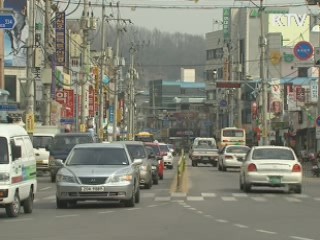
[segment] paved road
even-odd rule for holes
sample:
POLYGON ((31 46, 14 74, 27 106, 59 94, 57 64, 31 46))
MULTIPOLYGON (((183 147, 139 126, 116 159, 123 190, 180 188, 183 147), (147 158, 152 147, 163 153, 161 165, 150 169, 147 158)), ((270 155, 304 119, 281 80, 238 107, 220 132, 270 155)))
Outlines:
POLYGON ((319 210, 320 200, 320 179, 308 177, 304 179, 303 194, 288 194, 285 189, 268 191, 256 190, 249 194, 245 194, 239 191, 238 182, 238 171, 220 172, 210 166, 192 167, 188 164, 186 183, 189 189, 187 192, 170 192, 175 174, 174 170, 166 170, 165 179, 151 189, 141 191, 141 203, 137 204, 135 208, 125 208, 116 204, 104 204, 90 203, 82 204, 70 209, 56 209, 54 184, 50 183, 48 176, 39 176, 39 190, 37 195, 33 214, 27 215, 22 214, 19 218, 9 219, 4 215, 4 211, 0 211, 0 220, 1 238, 8 240, 27 239, 38 240, 97 239, 117 239, 121 240, 128 239, 139 240, 148 238, 158 240, 168 239, 183 240, 189 239, 210 240, 214 239, 261 240, 315 240, 320 239, 318 227, 320 216, 319 210))

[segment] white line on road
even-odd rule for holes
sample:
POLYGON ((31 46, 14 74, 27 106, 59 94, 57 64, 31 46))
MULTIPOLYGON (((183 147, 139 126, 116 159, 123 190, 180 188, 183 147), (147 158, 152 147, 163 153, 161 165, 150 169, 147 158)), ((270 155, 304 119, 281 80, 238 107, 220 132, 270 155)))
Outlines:
POLYGON ((173 192, 175 193, 171 193, 171 197, 186 197, 187 194, 186 193, 178 192, 173 192))
POLYGON ((204 197, 216 197, 216 194, 214 193, 201 193, 201 196, 204 197))
POLYGON ((184 200, 172 200, 172 202, 180 203, 184 203, 184 200))
POLYGON ((202 201, 205 199, 203 197, 197 196, 188 196, 187 199, 187 201, 202 201))
POLYGON ((188 208, 191 210, 197 211, 197 209, 195 208, 188 208))
POLYGON ((290 202, 301 202, 301 200, 296 198, 290 197, 286 197, 286 200, 290 202))
POLYGON ((289 237, 294 239, 301 240, 315 240, 313 239, 307 238, 295 236, 291 236, 289 237))
POLYGON ((150 206, 146 206, 149 208, 157 207, 159 205, 148 205, 150 206))
POLYGON ((156 196, 155 201, 169 201, 172 199, 169 197, 157 197, 156 196))
POLYGON ((309 195, 303 194, 293 194, 291 195, 297 198, 309 198, 309 195))
POLYGON ((201 211, 197 211, 197 213, 202 214, 204 213, 201 211))
POLYGON ((313 199, 316 201, 320 201, 320 197, 317 197, 313 199))
POLYGON ((155 193, 141 193, 141 197, 144 198, 151 198, 155 196, 155 193))
POLYGON ((41 188, 40 191, 43 191, 51 189, 53 187, 44 187, 46 188, 41 188))
POLYGON ((81 216, 78 214, 72 214, 68 215, 62 215, 54 216, 57 218, 63 218, 74 217, 81 216))
POLYGON ((217 222, 222 223, 228 223, 229 221, 228 220, 220 219, 216 219, 217 222))
POLYGON ((238 200, 234 197, 221 197, 223 201, 236 201, 238 200))
POLYGON ((33 220, 33 218, 19 218, 21 219, 9 220, 8 220, 3 221, 9 223, 14 222, 21 222, 33 220))
POLYGON ((256 230, 256 231, 261 233, 272 234, 276 234, 278 233, 270 231, 259 229, 256 230))
POLYGON ((235 197, 248 197, 248 194, 244 193, 233 193, 231 194, 235 197))
POLYGON ((125 210, 129 211, 138 210, 142 208, 128 208, 130 209, 125 209, 125 210))
POLYGON ((259 202, 264 202, 267 200, 265 198, 261 197, 251 197, 251 199, 252 199, 259 202))
POLYGON ((239 228, 248 228, 248 226, 240 224, 235 224, 233 225, 239 228))
POLYGON ((105 211, 101 212, 97 212, 100 214, 106 214, 116 212, 114 211, 105 211))

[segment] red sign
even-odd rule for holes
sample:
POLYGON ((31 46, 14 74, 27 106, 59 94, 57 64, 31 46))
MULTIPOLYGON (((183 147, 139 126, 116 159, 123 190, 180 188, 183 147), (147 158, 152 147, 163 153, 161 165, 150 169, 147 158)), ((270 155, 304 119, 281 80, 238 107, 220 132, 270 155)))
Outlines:
POLYGON ((62 105, 61 112, 61 118, 74 118, 74 91, 72 90, 62 89, 64 90, 58 90, 56 93, 56 101, 62 105))
POLYGON ((89 116, 93 117, 94 115, 95 117, 96 103, 95 91, 93 87, 94 86, 90 86, 89 89, 89 116))
POLYGON ((304 88, 300 86, 296 86, 296 100, 300 102, 305 102, 305 90, 304 88))

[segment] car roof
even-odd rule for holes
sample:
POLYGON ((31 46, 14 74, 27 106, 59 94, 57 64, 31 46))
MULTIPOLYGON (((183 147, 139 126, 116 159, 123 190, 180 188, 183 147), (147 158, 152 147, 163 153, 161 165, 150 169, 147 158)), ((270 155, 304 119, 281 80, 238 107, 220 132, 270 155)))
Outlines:
POLYGON ((283 149, 292 150, 292 148, 285 146, 281 146, 269 145, 265 145, 263 146, 254 146, 251 148, 256 149, 267 149, 265 148, 270 149, 270 148, 273 149, 283 149))
POLYGON ((233 147, 242 147, 251 148, 249 146, 245 145, 227 145, 225 146, 226 148, 233 147))
POLYGON ((51 136, 49 137, 53 137, 57 134, 49 133, 34 133, 33 136, 36 137, 46 137, 51 136))
POLYGON ((125 145, 120 143, 107 143, 109 144, 101 143, 86 143, 82 144, 78 144, 74 147, 77 148, 125 148, 125 145))
POLYGON ((144 143, 141 141, 117 141, 113 143, 120 143, 128 145, 142 145, 143 147, 144 143))
POLYGON ((17 124, 13 124, 9 123, 10 124, 4 123, 2 124, 0 124, 0 132, 1 136, 3 136, 9 138, 15 136, 28 136, 28 135, 25 129, 21 126, 17 124))
POLYGON ((81 133, 59 133, 54 136, 93 136, 91 134, 87 132, 85 133, 79 132, 81 133))

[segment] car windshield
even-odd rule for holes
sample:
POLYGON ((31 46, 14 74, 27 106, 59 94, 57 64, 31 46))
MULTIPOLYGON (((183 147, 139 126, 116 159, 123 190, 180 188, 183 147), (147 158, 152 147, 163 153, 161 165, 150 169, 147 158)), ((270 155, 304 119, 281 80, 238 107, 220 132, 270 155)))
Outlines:
POLYGON ((236 146, 234 147, 230 147, 226 148, 226 153, 246 153, 251 149, 248 147, 239 147, 241 146, 237 147, 236 146))
POLYGON ((71 165, 129 165, 129 163, 125 150, 120 148, 75 148, 70 154, 66 162, 66 165, 70 166, 71 165))
POLYGON ((9 163, 8 152, 8 146, 6 138, 2 137, 0 137, 0 164, 5 164, 9 163))
POLYGON ((150 147, 152 147, 156 155, 160 155, 160 151, 157 145, 150 145, 150 147))
POLYGON ((194 145, 194 148, 197 149, 214 149, 218 148, 214 145, 204 144, 200 144, 202 145, 194 145))
POLYGON ((89 143, 93 142, 93 140, 90 136, 84 135, 86 136, 56 136, 53 140, 52 144, 52 148, 53 150, 57 150, 72 149, 75 145, 85 143, 89 143))
POLYGON ((33 142, 33 147, 36 148, 44 148, 49 145, 50 145, 51 141, 52 143, 53 137, 51 136, 33 136, 32 140, 33 142))
POLYGON ((146 154, 143 146, 139 145, 133 145, 129 144, 131 145, 127 145, 127 148, 131 157, 131 158, 136 159, 146 158, 146 154))
POLYGON ((264 149, 256 149, 253 151, 252 158, 254 160, 295 160, 295 158, 291 150, 285 149, 266 148, 262 148, 264 149))
POLYGON ((161 152, 169 152, 169 149, 167 145, 160 145, 160 148, 161 152))

